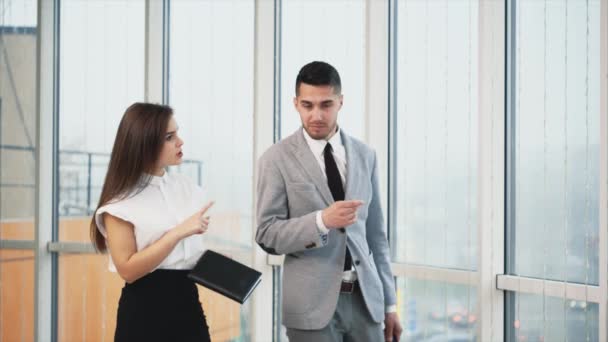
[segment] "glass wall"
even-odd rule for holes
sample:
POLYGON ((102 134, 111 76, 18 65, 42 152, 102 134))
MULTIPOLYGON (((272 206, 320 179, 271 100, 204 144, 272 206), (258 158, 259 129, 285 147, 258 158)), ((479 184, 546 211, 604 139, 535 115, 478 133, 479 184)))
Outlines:
MULTIPOLYGON (((253 225, 253 143, 254 1, 231 1, 217 0, 203 1, 173 0, 171 4, 169 87, 169 103, 173 106, 184 144, 184 155, 200 165, 200 183, 205 190, 209 200, 214 200, 215 204, 210 211, 211 223, 206 238, 206 247, 235 258, 248 265, 252 265, 253 245, 252 229, 253 225)), ((199 287, 204 308, 213 340, 250 340, 251 300, 243 306, 203 288, 199 287)), ((191 164, 190 169, 182 168, 181 172, 196 176, 191 164)))
POLYGON ((38 33, 37 8, 35 1, 0 0, 0 247, 0 307, 0 341, 32 341, 34 333, 34 251, 19 247, 19 243, 35 239, 34 221, 36 204, 36 101, 36 58, 37 52, 36 45, 38 33))
POLYGON ((476 326, 478 319, 475 310, 477 299, 475 288, 471 288, 467 286, 434 281, 428 281, 403 278, 399 278, 397 282, 399 309, 398 313, 404 330, 403 340, 408 341, 475 341, 476 331, 476 326))
POLYGON ((506 327, 512 330, 513 341, 599 341, 598 333, 599 325, 598 304, 584 301, 559 298, 529 294, 518 294, 510 292, 508 296, 510 302, 517 303, 515 309, 518 313, 516 319, 507 321, 506 327))
MULTIPOLYGON (((513 218, 510 227, 508 253, 508 272, 513 275, 598 286, 599 272, 599 178, 600 140, 599 136, 600 104, 600 1, 547 1, 521 0, 512 2, 515 21, 511 31, 514 43, 512 78, 513 110, 510 117, 512 145, 511 163, 508 178, 513 196, 508 214, 513 218)), ((527 334, 536 334, 547 341, 570 336, 588 336, 590 341, 597 341, 598 321, 597 306, 564 298, 557 299, 544 296, 529 296, 516 294, 510 304, 514 322, 521 322, 521 332, 514 326, 513 336, 524 333, 524 324, 529 321, 527 334)))
MULTIPOLYGON (((133 102, 144 100, 144 48, 145 16, 144 1, 96 1, 86 2, 75 0, 68 0, 61 3, 60 110, 60 174, 59 215, 66 217, 87 217, 96 207, 117 128, 125 109, 133 102)), ((88 234, 83 241, 62 229, 66 236, 60 238, 88 242, 88 234)))
POLYGON ((294 107, 293 100, 295 93, 295 80, 301 67, 312 61, 325 61, 334 66, 340 74, 344 99, 344 104, 338 116, 338 124, 349 134, 360 139, 364 139, 365 129, 365 94, 366 84, 365 76, 366 40, 365 29, 366 19, 365 14, 366 8, 364 0, 286 0, 282 2, 280 54, 281 58, 281 80, 280 89, 281 137, 288 137, 301 125, 300 117, 294 107))
MULTIPOLYGON (((396 20, 396 111, 394 123, 396 160, 394 169, 396 182, 394 209, 396 226, 391 227, 391 242, 394 261, 402 264, 462 270, 472 272, 477 269, 477 193, 478 53, 478 1, 398 1, 396 20)), ((408 341, 443 341, 447 340, 472 341, 476 339, 476 288, 468 286, 409 278, 399 279, 399 296, 405 299, 401 304, 401 319, 408 341)))
POLYGON ((514 254, 511 260, 513 274, 590 284, 598 284, 599 158, 599 75, 599 1, 590 1, 588 6, 583 2, 560 3, 551 1, 545 5, 536 1, 517 1, 516 56, 515 112, 513 118, 514 150, 513 175, 515 191, 514 254))
POLYGON ((397 127, 397 192, 396 200, 397 224, 392 233, 396 261, 415 264, 471 270, 476 269, 476 219, 477 117, 477 69, 478 33, 476 28, 477 14, 477 3, 468 1, 440 2, 403 1, 399 3, 397 25, 397 127))
POLYGON ((2 248, 0 251, 0 323, 0 340, 5 341, 32 341, 34 334, 34 281, 35 277, 34 266, 34 252, 31 250, 7 249, 2 248))
POLYGON ((0 7, 0 74, 0 163, 2 167, 0 173, 0 219, 2 223, 0 231, 0 239, 20 239, 29 240, 34 238, 33 221, 35 207, 36 121, 36 64, 37 10, 35 1, 0 0, 0 7), (4 225, 10 223, 9 227, 4 225))
MULTIPOLYGON (((492 2, 473 0, 387 0, 385 12, 372 0, 281 0, 267 6, 252 0, 156 1, 134 0, 56 1, 0 0, 0 341, 34 341, 36 318, 56 322, 57 341, 113 341, 118 300, 124 280, 108 270, 108 256, 90 253, 89 222, 100 193, 118 123, 126 107, 150 94, 164 93, 174 110, 184 144, 185 163, 169 171, 185 174, 205 189, 207 198, 216 202, 210 213, 212 221, 205 245, 251 266, 260 252, 253 242, 254 154, 269 138, 254 135, 269 128, 274 113, 254 113, 254 102, 271 103, 270 98, 253 99, 258 75, 263 82, 273 68, 262 65, 280 61, 275 88, 279 101, 281 138, 292 134, 301 124, 293 103, 295 78, 301 66, 313 60, 324 60, 334 65, 342 76, 344 104, 338 119, 343 130, 378 149, 382 170, 389 165, 390 193, 390 244, 397 277, 398 312, 404 329, 403 341, 479 341, 490 335, 494 341, 600 341, 605 339, 606 306, 605 261, 605 228, 601 221, 606 176, 600 173, 606 141, 600 130, 604 118, 600 103, 606 91, 601 80, 607 42, 601 38, 606 0, 511 0, 507 2, 507 44, 488 44, 488 26, 494 29, 491 40, 503 40, 502 32, 487 22, 492 2), (395 60, 386 58, 395 74, 386 76, 387 84, 394 87, 394 113, 365 111, 382 99, 365 100, 382 92, 376 73, 388 72, 371 63, 380 53, 368 49, 376 39, 391 39, 395 60), (506 87, 507 116, 489 120, 507 134, 505 154, 496 147, 497 136, 487 137, 488 117, 482 108, 502 108, 503 102, 483 95, 490 78, 497 90, 506 87), (57 213, 37 201, 37 175, 60 174, 56 190, 57 213), (57 62, 58 75, 44 74, 37 85, 37 46, 53 45, 37 38, 52 36, 61 43, 55 57, 45 55, 44 66, 57 62), (59 126, 54 131, 37 128, 37 102, 47 116, 50 105, 58 104, 59 126), (493 190, 505 186, 505 207, 493 196, 492 207, 481 201, 490 182, 493 190), (272 55, 271 27, 255 20, 269 20, 275 12, 280 43, 272 55), (487 67, 507 54, 507 74, 486 75, 487 67), (37 236, 49 236, 55 213, 58 219, 57 241, 34 241, 37 236), (36 140, 50 141, 48 134, 59 140, 58 151, 39 149, 36 140), (393 139, 389 142, 376 120, 389 121, 393 139), (56 313, 38 299, 56 295, 56 313), (506 229, 501 219, 487 220, 486 215, 504 216, 506 229), (37 153, 47 169, 37 170, 37 153), (487 246, 504 245, 504 254, 487 246), (57 151, 57 171, 50 167, 57 151), (38 23, 38 7, 44 12, 38 23)), ((256 329, 267 329, 275 315, 253 316, 270 306, 273 293, 265 293, 241 306, 199 286, 213 341, 258 341, 256 329)), ((41 331, 38 339, 51 338, 53 332, 41 331)), ((255 93, 271 97, 267 89, 255 93)))
MULTIPOLYGON (((145 4, 144 0, 96 1, 62 0, 60 10, 60 44, 59 106, 59 201, 58 205, 59 227, 58 237, 61 242, 78 242, 89 245, 89 226, 91 215, 97 204, 118 125, 125 110, 132 102, 144 100, 145 34, 145 4)), ((97 254, 61 254, 59 258, 57 279, 58 313, 58 340, 113 341, 117 304, 124 281, 116 274, 108 271, 108 256, 97 254)))

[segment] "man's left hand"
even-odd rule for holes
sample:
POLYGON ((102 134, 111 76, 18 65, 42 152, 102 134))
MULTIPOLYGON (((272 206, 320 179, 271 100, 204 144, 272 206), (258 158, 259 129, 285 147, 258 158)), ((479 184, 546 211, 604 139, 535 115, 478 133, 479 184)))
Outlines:
POLYGON ((384 333, 385 341, 390 342, 399 341, 402 332, 402 328, 397 315, 395 312, 390 313, 385 313, 385 326, 384 333))

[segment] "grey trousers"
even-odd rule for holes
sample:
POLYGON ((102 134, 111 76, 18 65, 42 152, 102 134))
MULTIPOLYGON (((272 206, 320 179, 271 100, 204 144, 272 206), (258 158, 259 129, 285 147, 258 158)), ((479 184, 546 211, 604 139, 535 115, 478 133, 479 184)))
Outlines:
POLYGON ((359 289, 352 293, 340 293, 335 313, 327 326, 319 330, 304 330, 288 328, 286 332, 290 342, 372 342, 376 341, 380 342, 384 341, 383 324, 374 322, 368 312, 359 289))

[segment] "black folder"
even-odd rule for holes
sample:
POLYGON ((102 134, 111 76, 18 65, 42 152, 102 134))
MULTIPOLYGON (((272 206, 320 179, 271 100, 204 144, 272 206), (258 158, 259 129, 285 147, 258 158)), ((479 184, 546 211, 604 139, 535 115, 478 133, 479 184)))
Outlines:
POLYGON ((243 304, 247 299, 261 280, 261 273, 232 259, 211 250, 206 250, 199 259, 195 266, 187 276, 197 283, 214 291, 243 304))

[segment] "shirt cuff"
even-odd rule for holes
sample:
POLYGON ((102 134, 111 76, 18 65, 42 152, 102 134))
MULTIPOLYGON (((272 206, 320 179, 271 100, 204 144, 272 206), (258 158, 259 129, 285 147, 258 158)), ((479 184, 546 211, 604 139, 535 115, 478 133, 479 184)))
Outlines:
POLYGON ((325 225, 322 219, 322 212, 320 209, 316 214, 316 222, 319 233, 323 235, 328 234, 329 230, 325 225))
POLYGON ((385 313, 396 313, 397 311, 397 305, 390 305, 385 308, 385 313))

